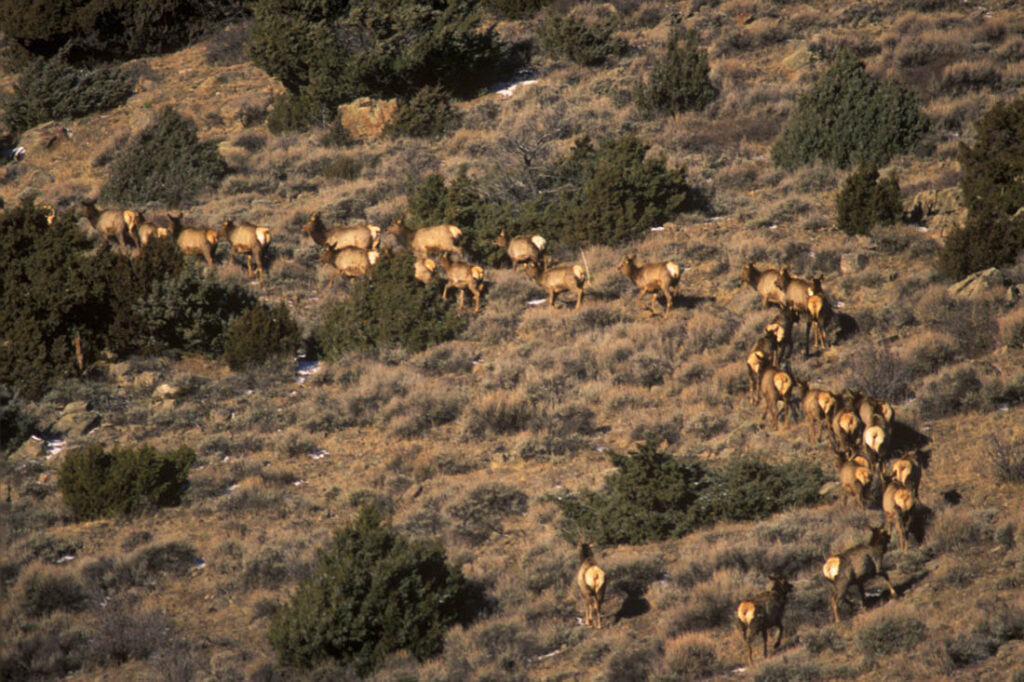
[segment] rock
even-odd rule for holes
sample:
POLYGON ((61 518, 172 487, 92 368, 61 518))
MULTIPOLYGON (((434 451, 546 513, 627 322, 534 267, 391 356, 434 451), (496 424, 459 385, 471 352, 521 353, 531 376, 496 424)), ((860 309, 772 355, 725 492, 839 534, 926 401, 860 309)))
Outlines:
POLYGON ((855 252, 853 253, 845 253, 841 256, 840 263, 840 270, 842 274, 849 274, 858 272, 864 269, 868 264, 868 258, 866 254, 861 252, 855 252))
POLYGON ((47 453, 45 441, 36 436, 31 436, 16 450, 9 456, 8 461, 12 464, 16 464, 45 458, 47 453))
POLYGON ((978 272, 973 273, 962 280, 950 286, 947 291, 953 298, 968 298, 991 297, 1004 290, 1008 283, 999 268, 989 268, 978 272))
POLYGON ((78 412, 61 416, 53 426, 52 430, 63 434, 67 437, 72 438, 83 436, 97 427, 101 422, 101 417, 99 413, 87 411, 85 412, 78 412))
POLYGON ((383 100, 375 100, 367 97, 363 97, 338 107, 338 114, 342 125, 355 139, 365 139, 379 136, 393 117, 397 107, 397 99, 383 100))
POLYGON ((153 390, 152 397, 153 402, 162 402, 168 399, 172 399, 178 394, 179 390, 177 387, 167 383, 162 383, 153 390))
POLYGON ((92 407, 88 401, 75 401, 66 404, 61 413, 62 416, 89 411, 88 410, 92 407))
POLYGON ((159 374, 153 370, 140 373, 134 377, 132 382, 135 387, 143 388, 156 385, 159 380, 159 374))
POLYGON ((124 382, 131 370, 131 363, 127 361, 121 361, 123 362, 112 363, 107 366, 108 377, 112 380, 118 383, 124 382))

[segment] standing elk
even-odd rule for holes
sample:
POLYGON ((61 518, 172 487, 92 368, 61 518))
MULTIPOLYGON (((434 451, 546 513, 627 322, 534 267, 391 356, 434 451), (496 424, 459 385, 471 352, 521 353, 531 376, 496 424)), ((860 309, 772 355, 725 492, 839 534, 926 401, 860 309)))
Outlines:
POLYGON ((355 225, 345 226, 337 225, 328 230, 322 220, 320 212, 315 212, 310 218, 300 229, 302 233, 308 235, 318 246, 329 246, 336 250, 346 247, 355 247, 369 251, 377 248, 381 231, 379 226, 373 225, 355 225))
POLYGON ((882 569, 882 560, 890 539, 890 535, 880 527, 872 529, 872 534, 868 543, 858 545, 826 560, 823 566, 823 573, 833 586, 830 601, 835 623, 839 623, 838 604, 840 600, 846 600, 846 592, 851 585, 857 586, 863 606, 865 598, 863 585, 870 579, 877 576, 884 579, 892 596, 896 597, 896 592, 887 573, 882 569))
POLYGON ((253 275, 252 263, 255 258, 256 270, 260 283, 263 283, 264 275, 262 257, 264 250, 269 244, 271 240, 270 228, 255 225, 247 221, 242 221, 237 224, 229 217, 222 225, 221 234, 229 243, 232 249, 231 254, 245 254, 247 258, 247 268, 249 276, 253 275))
POLYGON ((447 276, 447 281, 442 293, 442 299, 446 300, 447 291, 451 288, 459 289, 458 310, 463 310, 465 293, 467 289, 474 295, 474 313, 479 312, 481 291, 483 286, 484 272, 482 267, 463 262, 452 262, 447 253, 443 253, 438 262, 445 271, 447 276))
POLYGON ((462 256, 462 249, 455 245, 455 241, 462 236, 462 230, 454 225, 437 225, 411 230, 406 226, 403 217, 398 217, 387 229, 387 233, 394 236, 399 244, 412 250, 416 258, 425 258, 435 252, 440 253, 453 253, 462 256))
POLYGON ((549 307, 555 307, 555 299, 559 293, 567 291, 577 291, 577 296, 575 308, 579 308, 582 302, 586 274, 582 266, 577 264, 571 265, 562 265, 551 267, 528 262, 523 271, 539 285, 547 291, 549 307))
MULTIPOLYGON (((84 215, 93 228, 106 240, 115 238, 120 246, 126 246, 125 237, 131 238, 131 231, 126 218, 126 211, 121 209, 108 209, 101 211, 97 208, 95 200, 82 200, 81 204, 84 215)), ((130 212, 137 217, 138 213, 130 212)), ((128 220, 132 219, 129 215, 128 220)))
POLYGON ((771 628, 777 628, 778 632, 773 649, 779 648, 783 633, 782 618, 792 586, 786 579, 780 576, 771 576, 769 589, 740 602, 737 609, 737 619, 747 651, 748 665, 752 665, 752 640, 758 635, 762 636, 764 658, 768 658, 768 633, 771 628))
POLYGON ((495 245, 504 250, 511 260, 513 272, 520 264, 535 263, 541 263, 547 244, 545 239, 540 235, 522 236, 510 238, 504 228, 495 240, 495 245))
POLYGON ((679 265, 672 261, 653 262, 638 266, 635 261, 636 255, 628 255, 621 260, 618 265, 618 271, 631 280, 639 289, 638 300, 642 308, 645 294, 651 293, 651 304, 649 309, 652 314, 656 314, 657 297, 659 292, 665 297, 665 308, 664 313, 666 317, 671 309, 673 300, 673 290, 680 278, 681 272, 679 265))
POLYGON ((219 242, 219 236, 216 231, 208 229, 189 227, 183 227, 181 221, 182 216, 180 212, 176 214, 166 214, 170 223, 172 236, 181 252, 186 255, 202 255, 208 266, 213 267, 213 256, 219 242))
POLYGON ((596 563, 589 543, 580 542, 579 547, 580 565, 577 572, 577 584, 584 598, 585 604, 584 626, 594 625, 597 629, 602 629, 601 606, 604 599, 606 584, 606 578, 605 573, 596 563))
POLYGON ((358 277, 369 276, 372 268, 378 260, 378 252, 373 250, 368 251, 357 247, 343 247, 338 250, 326 245, 319 257, 319 262, 331 265, 334 270, 329 278, 328 289, 332 289, 336 276, 341 275, 351 280, 358 277))
POLYGON ((785 308, 785 297, 783 291, 778 285, 779 270, 770 268, 761 271, 751 262, 746 262, 743 273, 743 280, 757 291, 761 298, 763 307, 767 308, 770 303, 785 308))

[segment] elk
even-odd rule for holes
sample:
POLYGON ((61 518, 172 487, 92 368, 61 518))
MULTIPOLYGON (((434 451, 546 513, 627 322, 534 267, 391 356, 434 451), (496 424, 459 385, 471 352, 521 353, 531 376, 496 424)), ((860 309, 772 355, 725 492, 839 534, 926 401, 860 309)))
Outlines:
POLYGON ((751 404, 758 405, 760 401, 760 395, 759 390, 761 369, 768 364, 773 364, 771 359, 776 352, 777 346, 775 336, 769 333, 764 333, 755 343, 747 357, 746 362, 748 375, 751 404))
POLYGON ((812 282, 812 289, 807 301, 807 309, 810 320, 811 332, 814 338, 814 349, 816 353, 820 347, 823 352, 828 346, 828 341, 826 330, 831 321, 833 314, 832 306, 828 298, 821 289, 821 277, 815 277, 812 282))
POLYGON ((418 281, 425 285, 429 284, 436 269, 437 265, 433 259, 427 258, 414 260, 414 278, 418 281))
POLYGON ((760 271, 752 262, 746 262, 743 273, 743 280, 756 290, 761 297, 763 307, 767 308, 770 302, 780 307, 785 307, 785 299, 783 291, 779 288, 777 280, 779 275, 779 270, 768 268, 760 271))
POLYGON ((495 241, 495 245, 504 250, 511 260, 513 272, 519 264, 534 263, 541 263, 543 255, 547 245, 546 240, 540 235, 522 236, 509 238, 506 230, 502 229, 495 241))
POLYGON ((773 648, 777 649, 781 642, 783 632, 782 619, 788 598, 793 586, 782 576, 770 576, 769 589, 740 602, 737 611, 737 619, 747 650, 748 665, 752 665, 752 640, 760 633, 763 643, 763 657, 768 658, 767 642, 769 629, 777 628, 778 632, 773 648))
POLYGON ((147 222, 143 222, 136 227, 136 237, 140 247, 144 247, 153 239, 169 237, 170 232, 167 227, 159 226, 153 223, 147 222))
POLYGON ((524 268, 524 272, 539 285, 547 291, 549 307, 555 307, 555 299, 559 293, 567 291, 577 291, 576 310, 580 307, 583 297, 583 288, 586 281, 586 274, 582 266, 577 264, 571 265, 562 265, 551 267, 534 263, 527 263, 524 268))
POLYGON ((908 523, 914 510, 915 502, 915 495, 911 490, 896 480, 888 480, 882 498, 882 508, 885 515, 887 532, 891 533, 892 527, 896 529, 898 543, 900 550, 906 550, 907 546, 906 537, 908 523))
POLYGON ((461 256, 463 251, 454 243, 462 234, 462 230, 455 225, 437 225, 411 230, 405 226, 404 217, 398 217, 387 229, 387 233, 393 235, 401 245, 411 249, 417 258, 427 257, 435 252, 443 252, 452 253, 461 256))
POLYGON ((884 579, 892 596, 896 597, 896 592, 887 574, 882 567, 882 560, 890 539, 889 534, 879 527, 872 529, 872 534, 868 543, 858 545, 826 560, 823 569, 824 576, 832 583, 833 588, 830 600, 835 622, 839 623, 838 604, 840 599, 846 600, 846 592, 851 585, 857 586, 863 606, 865 597, 863 586, 865 582, 876 576, 884 579))
POLYGON ((872 414, 870 420, 865 425, 861 439, 864 455, 882 463, 888 457, 889 425, 880 414, 872 414))
POLYGON ((600 608, 604 598, 606 586, 605 572, 598 566, 595 560, 589 543, 581 542, 579 546, 580 565, 577 574, 577 584, 584 598, 585 604, 585 613, 584 626, 593 625, 598 629, 602 628, 600 608))
POLYGON ((644 294, 651 293, 650 310, 654 315, 659 291, 666 300, 664 313, 666 317, 672 306, 673 298, 672 291, 679 281, 681 271, 679 265, 672 261, 653 262, 640 266, 635 263, 636 255, 628 255, 619 262, 617 269, 634 283, 639 289, 638 300, 641 306, 647 308, 643 304, 644 294))
POLYGON ((209 266, 213 267, 213 256, 219 241, 219 234, 213 230, 189 227, 183 227, 181 223, 182 213, 173 214, 167 214, 171 226, 170 230, 179 249, 186 255, 201 255, 206 261, 209 266))
POLYGON ((822 434, 827 428, 837 405, 836 397, 828 391, 808 388, 805 382, 800 382, 804 395, 802 402, 802 406, 808 425, 809 439, 816 443, 820 443, 822 434))
POLYGON ((310 218, 300 229, 302 233, 308 235, 318 246, 329 246, 336 250, 346 247, 355 247, 369 251, 377 248, 381 231, 379 226, 373 225, 354 225, 346 226, 336 225, 329 230, 322 221, 320 212, 315 212, 310 218))
POLYGON ((898 482, 911 491, 916 498, 918 493, 921 479, 921 467, 917 459, 916 452, 893 460, 889 464, 889 470, 891 478, 898 482))
POLYGON ((458 311, 463 310, 465 293, 467 289, 474 295, 474 313, 479 312, 481 292, 485 273, 482 267, 463 262, 452 262, 447 253, 443 253, 438 262, 446 272, 447 280, 442 293, 442 299, 445 300, 449 288, 459 288, 458 311))
POLYGON ((839 481, 843 496, 844 508, 850 499, 854 498, 861 509, 865 508, 865 494, 870 488, 873 475, 870 467, 864 466, 862 462, 845 461, 841 463, 839 470, 839 481))
POLYGON ((797 318, 792 310, 784 308, 764 329, 765 333, 774 335, 776 342, 776 348, 772 361, 775 365, 779 365, 792 355, 793 343, 793 325, 797 318))
POLYGON ((792 377, 786 372, 766 362, 761 368, 759 375, 760 392, 765 401, 763 416, 766 421, 770 420, 776 429, 781 428, 779 421, 779 408, 778 403, 782 401, 782 422, 787 423, 789 408, 789 401, 793 385, 792 377))
POLYGON ((237 224, 229 217, 224 222, 221 229, 221 234, 231 245, 232 249, 231 254, 245 254, 247 258, 247 268, 249 276, 253 275, 252 266, 253 258, 256 263, 256 269, 260 283, 263 283, 263 272, 262 255, 264 250, 269 244, 271 240, 270 228, 255 225, 247 221, 242 221, 237 224))
POLYGON ((126 246, 125 237, 131 235, 128 223, 126 221, 125 211, 120 209, 108 209, 101 211, 97 209, 95 200, 82 200, 81 204, 86 218, 91 225, 105 239, 115 238, 120 246, 126 246))
POLYGON ((333 287, 334 281, 339 274, 347 278, 352 279, 365 276, 369 276, 371 269, 376 263, 378 259, 378 252, 374 250, 367 250, 356 247, 343 247, 338 250, 326 245, 319 257, 319 262, 331 265, 334 269, 329 280, 328 289, 333 287))
POLYGON ((857 447, 860 437, 863 424, 855 411, 850 409, 844 400, 842 404, 838 404, 832 418, 829 434, 831 443, 836 454, 843 458, 849 458, 857 447))

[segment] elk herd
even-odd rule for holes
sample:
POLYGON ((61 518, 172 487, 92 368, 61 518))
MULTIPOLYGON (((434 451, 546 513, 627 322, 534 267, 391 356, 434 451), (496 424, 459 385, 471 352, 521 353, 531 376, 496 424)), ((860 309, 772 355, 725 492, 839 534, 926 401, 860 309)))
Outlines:
MULTIPOLYGON (((809 279, 794 276, 786 266, 762 268, 747 262, 741 279, 756 291, 764 308, 775 306, 779 313, 763 328, 746 357, 750 404, 760 406, 763 420, 777 430, 802 412, 809 442, 816 445, 826 438, 832 451, 843 506, 852 500, 859 509, 881 508, 885 527, 873 528, 870 540, 826 559, 821 571, 832 586, 829 602, 834 620, 839 622, 839 604, 853 586, 864 601, 864 583, 877 576, 885 581, 892 597, 897 593, 882 567, 882 558, 893 535, 902 550, 907 546, 908 529, 918 505, 921 465, 917 452, 903 452, 894 439, 894 408, 886 401, 848 389, 837 393, 795 378, 791 368, 796 329, 804 321, 804 355, 829 348, 827 329, 833 320, 833 306, 820 277, 809 279)), ((414 255, 414 277, 425 285, 442 271, 446 280, 441 296, 458 289, 458 309, 463 310, 466 291, 473 296, 473 312, 479 312, 485 277, 484 267, 463 260, 463 251, 457 244, 463 230, 448 224, 409 229, 401 216, 385 230, 371 224, 327 226, 316 212, 300 228, 321 250, 319 261, 332 267, 329 289, 338 275, 348 278, 371 277, 381 249, 406 248, 414 255)), ((98 210, 93 201, 82 201, 84 216, 103 237, 124 246, 130 241, 140 247, 157 238, 171 238, 185 254, 201 256, 209 265, 221 238, 231 244, 231 255, 245 255, 250 276, 264 277, 264 252, 271 239, 270 229, 245 221, 225 220, 219 231, 182 225, 182 213, 169 213, 151 222, 136 210, 98 210)), ((580 308, 588 275, 580 264, 552 264, 547 253, 548 241, 540 235, 509 236, 503 229, 493 243, 504 251, 513 265, 546 291, 548 306, 555 307, 558 294, 569 293, 580 308)), ((769 630, 776 629, 775 648, 781 643, 783 613, 793 586, 781 575, 772 575, 768 589, 740 602, 735 615, 746 647, 748 662, 752 662, 752 643, 760 637, 764 656, 768 655, 769 630)), ((639 306, 657 315, 659 295, 664 301, 662 315, 669 315, 682 268, 673 260, 640 264, 632 254, 620 260, 616 269, 637 286, 639 306)), ((602 627, 600 608, 607 586, 605 572, 598 566, 589 544, 580 542, 577 583, 586 604, 584 624, 602 627)))

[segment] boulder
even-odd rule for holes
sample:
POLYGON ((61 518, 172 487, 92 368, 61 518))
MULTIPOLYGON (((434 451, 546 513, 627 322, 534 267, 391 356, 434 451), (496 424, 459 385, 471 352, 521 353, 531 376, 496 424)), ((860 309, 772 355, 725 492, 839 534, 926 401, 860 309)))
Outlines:
POLYGON ((154 389, 151 397, 153 402, 163 402, 167 400, 172 400, 178 394, 179 390, 178 388, 168 383, 162 383, 154 389))
POLYGON ((962 280, 950 286, 947 291, 951 297, 968 299, 977 298, 990 298, 1002 294, 1009 283, 999 269, 993 267, 973 273, 962 280))
POLYGON ((47 453, 45 441, 36 436, 31 436, 16 450, 10 455, 8 461, 12 464, 16 464, 44 459, 47 453))
POLYGON ((858 272, 867 267, 868 263, 868 258, 866 254, 862 252, 855 252, 851 253, 843 253, 840 259, 840 270, 842 274, 850 274, 858 272))
POLYGON ((367 97, 363 97, 338 107, 338 115, 343 127, 356 139, 366 139, 380 136, 392 119, 397 108, 397 100, 377 100, 367 97))
POLYGON ((61 413, 62 416, 74 414, 88 411, 92 407, 88 401, 74 401, 65 405, 61 413))
POLYGON ((76 412, 62 415, 55 423, 50 430, 66 435, 66 437, 75 438, 83 436, 99 426, 101 422, 101 417, 99 413, 91 411, 86 411, 82 412, 76 412))

